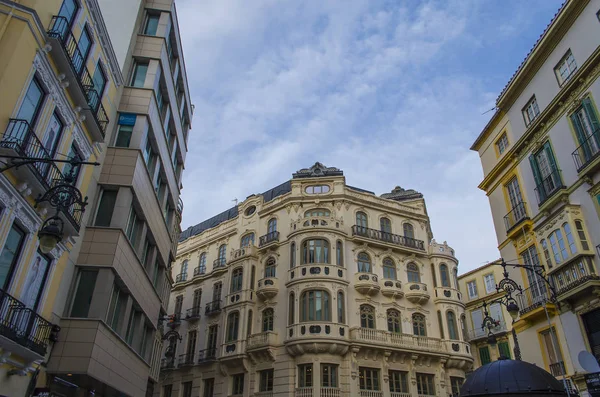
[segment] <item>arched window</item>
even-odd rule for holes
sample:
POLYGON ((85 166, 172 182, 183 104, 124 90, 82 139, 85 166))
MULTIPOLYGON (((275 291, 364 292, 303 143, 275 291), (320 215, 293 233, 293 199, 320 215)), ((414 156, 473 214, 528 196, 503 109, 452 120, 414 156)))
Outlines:
POLYGON ((328 292, 323 290, 312 290, 304 292, 301 296, 300 305, 300 322, 315 321, 331 321, 330 296, 328 292))
POLYGON ((237 268, 232 272, 231 287, 231 293, 233 293, 241 290, 242 288, 243 276, 243 268, 239 267, 241 268, 237 268))
POLYGON ((544 239, 541 240, 542 249, 544 253, 544 255, 548 268, 552 268, 553 266, 552 259, 549 252, 547 241, 544 239))
POLYGON ((226 244, 224 244, 220 246, 218 252, 218 262, 219 266, 224 266, 226 262, 226 244))
POLYGON ((336 264, 339 266, 343 266, 343 247, 342 242, 338 240, 336 243, 336 264))
POLYGON ((374 307, 366 304, 360 305, 360 315, 361 327, 364 328, 375 329, 375 312, 374 307))
POLYGON ((254 233, 250 233, 248 234, 247 234, 242 237, 240 246, 241 248, 246 247, 247 247, 254 244, 254 233))
POLYGON ((274 311, 272 308, 268 308, 264 310, 262 314, 263 318, 262 325, 262 332, 273 331, 274 317, 274 311))
POLYGON ((414 229, 412 224, 408 223, 404 223, 403 226, 404 237, 414 239, 414 229))
POLYGON ((276 277, 276 263, 275 258, 271 257, 266 261, 265 266, 265 270, 264 277, 267 278, 272 277, 276 277))
POLYGON ((394 261, 390 258, 389 257, 383 259, 383 275, 384 279, 390 279, 395 280, 397 279, 396 268, 394 261))
POLYGON ((388 330, 389 332, 398 333, 402 333, 401 326, 401 321, 400 312, 394 309, 389 309, 387 312, 387 316, 388 330))
POLYGON ((575 220, 575 224, 578 236, 583 250, 589 250, 589 247, 586 236, 583 226, 582 222, 579 220, 575 220))
POLYGON ((338 319, 338 323, 343 324, 345 323, 345 308, 344 295, 342 291, 339 291, 337 297, 337 301, 338 319))
POLYGON ((361 273, 370 273, 372 272, 371 261, 370 256, 366 253, 362 252, 358 254, 358 262, 357 260, 358 268, 358 272, 361 273))
POLYGON ((239 318, 239 312, 236 311, 229 314, 227 320, 227 326, 226 341, 229 342, 238 340, 239 318))
POLYGON ((448 268, 446 264, 441 264, 440 267, 440 271, 441 281, 442 287, 450 287, 450 282, 448 268))
POLYGON ((437 311, 437 315, 441 339, 445 339, 444 332, 442 316, 440 309, 437 311))
POLYGON ((407 264, 407 268, 408 282, 415 283, 419 283, 421 282, 420 278, 420 274, 418 266, 414 263, 410 262, 412 263, 407 264))
POLYGON ((330 217, 331 214, 329 210, 317 208, 318 209, 312 209, 305 212, 305 217, 330 217))
POLYGON ((425 336, 427 335, 426 330, 426 323, 425 316, 421 314, 417 313, 415 313, 412 317, 413 327, 413 331, 414 335, 421 336, 425 336))
POLYGON ((450 311, 446 313, 448 328, 449 339, 453 340, 457 340, 459 339, 457 329, 456 318, 454 312, 450 311))
POLYGON ((558 264, 568 257, 562 233, 560 229, 556 229, 550 234, 549 238, 550 244, 554 258, 555 263, 558 264))
POLYGON ((296 247, 294 242, 292 242, 290 246, 290 268, 292 268, 295 266, 296 258, 296 247))
POLYGON ((365 233, 368 226, 367 215, 363 212, 357 212, 356 215, 356 224, 360 232, 365 233))
POLYGON ((205 274, 206 272, 206 253, 202 253, 199 258, 199 274, 205 274))
POLYGON ((288 311, 288 325, 293 325, 295 320, 295 296, 293 292, 289 294, 288 311))
POLYGON ((271 234, 276 232, 277 230, 277 219, 275 218, 273 218, 268 221, 268 234, 271 234))
POLYGON ((570 226, 568 223, 564 223, 563 226, 563 230, 565 231, 565 235, 567 240, 571 254, 576 254, 577 252, 576 244, 575 243, 574 238, 571 231, 570 226))
POLYGON ((434 287, 437 287, 437 281, 435 265, 432 262, 431 264, 431 270, 433 282, 434 287))
POLYGON ((392 232, 390 219, 386 218, 387 217, 384 217, 380 218, 380 228, 381 232, 388 234, 391 234, 392 232))
POLYGON ((312 240, 307 240, 303 242, 302 251, 302 264, 317 263, 329 263, 329 241, 322 239, 316 239, 312 240))
POLYGON ((252 326, 253 314, 252 310, 249 310, 248 312, 247 333, 247 337, 250 337, 252 334, 252 326))
POLYGON ((180 274, 186 274, 187 276, 188 264, 188 260, 184 260, 181 265, 181 269, 180 274))

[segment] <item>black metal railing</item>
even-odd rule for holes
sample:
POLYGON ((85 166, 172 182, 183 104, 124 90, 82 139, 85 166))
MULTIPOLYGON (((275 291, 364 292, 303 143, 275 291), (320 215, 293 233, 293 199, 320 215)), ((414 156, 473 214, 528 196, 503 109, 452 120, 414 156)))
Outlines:
POLYGON ((560 295, 580 286, 581 285, 590 280, 599 280, 600 278, 596 273, 594 264, 591 257, 581 257, 575 261, 561 267, 551 275, 551 279, 557 291, 557 295, 560 295))
POLYGON ((181 196, 178 200, 177 205, 177 212, 181 215, 183 211, 183 206, 184 208, 183 202, 181 198, 181 196))
POLYGON ((555 193, 559 190, 564 188, 560 174, 560 170, 556 169, 552 169, 550 174, 546 177, 536 186, 535 190, 538 202, 538 206, 542 204, 555 193))
POLYGON ((572 154, 578 173, 586 166, 595 159, 597 158, 600 153, 600 129, 595 131, 588 137, 585 140, 572 154))
POLYGON ((49 343, 56 341, 60 327, 51 323, 39 315, 34 311, 28 308, 21 302, 4 291, 0 288, 0 335, 10 339, 42 356, 45 356, 49 343))
POLYGON ((175 367, 175 362, 174 358, 164 358, 162 359, 161 360, 161 364, 160 366, 161 370, 174 369, 175 367))
POLYGON ((87 60, 87 54, 83 54, 79 46, 77 41, 72 33, 67 18, 60 16, 53 16, 47 34, 51 37, 56 39, 61 42, 62 47, 66 54, 73 72, 77 79, 79 85, 87 100, 95 120, 99 127, 103 138, 109 121, 106 111, 101 102, 101 97, 102 93, 98 93, 93 83, 92 77, 85 64, 87 60))
POLYGON ((280 234, 277 230, 272 232, 268 233, 260 237, 259 242, 259 247, 261 247, 275 241, 279 241, 279 238, 280 234))
POLYGON ((188 354, 183 354, 179 355, 178 363, 178 367, 179 366, 193 365, 195 363, 194 360, 194 353, 186 353, 188 354))
POLYGON ((175 282, 177 283, 187 281, 187 273, 181 273, 177 275, 176 276, 175 282))
POLYGON ((520 314, 522 315, 531 311, 535 310, 536 308, 544 306, 547 302, 551 302, 550 295, 547 285, 545 284, 543 280, 539 280, 538 283, 528 288, 523 290, 523 292, 517 295, 518 305, 520 309, 520 314))
POLYGON ((504 221, 506 229, 506 232, 509 232, 511 230, 522 221, 528 218, 526 207, 526 202, 519 202, 508 214, 504 216, 504 221))
POLYGON ((197 306, 186 310, 186 318, 189 319, 196 319, 200 318, 201 310, 201 306, 197 306))
POLYGON ((355 236, 359 236, 390 243, 398 245, 421 250, 425 250, 424 245, 424 241, 408 237, 397 235, 390 233, 364 227, 356 225, 352 226, 352 234, 355 236))
POLYGON ((207 349, 201 350, 198 353, 198 363, 201 363, 214 360, 216 359, 217 349, 216 347, 212 347, 207 349))
POLYGON ((206 266, 199 266, 195 268, 194 269, 193 274, 194 278, 196 276, 202 275, 206 273, 206 266))
POLYGON ((213 269, 224 268, 226 264, 226 258, 219 258, 213 261, 213 269))
POLYGON ((221 300, 216 300, 206 304, 205 311, 205 315, 208 315, 215 314, 221 311, 221 300))
POLYGON ((559 361, 555 363, 551 363, 549 366, 551 374, 556 377, 558 376, 562 376, 566 374, 565 368, 564 361, 559 361))

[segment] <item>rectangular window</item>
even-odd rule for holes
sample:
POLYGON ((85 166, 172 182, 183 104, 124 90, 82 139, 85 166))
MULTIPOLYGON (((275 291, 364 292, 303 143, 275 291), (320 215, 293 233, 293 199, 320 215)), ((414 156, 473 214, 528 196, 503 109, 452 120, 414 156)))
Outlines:
POLYGON ((467 286, 469 297, 470 299, 474 299, 478 297, 478 295, 476 281, 472 280, 474 281, 467 282, 467 286))
POLYGON ((98 62, 95 71, 93 75, 92 80, 93 90, 88 90, 88 101, 91 108, 95 111, 99 108, 104 92, 106 85, 107 78, 105 73, 99 61, 98 62))
POLYGON ((188 359, 192 362, 193 362, 194 356, 196 349, 197 333, 198 332, 194 330, 188 332, 188 337, 186 355, 187 353, 188 359))
POLYGON ((459 377, 450 377, 451 384, 451 388, 452 396, 459 396, 460 394, 460 389, 464 381, 464 379, 459 377))
POLYGON ((210 379, 205 379, 203 382, 203 386, 204 390, 203 393, 203 397, 213 397, 214 391, 214 378, 208 378, 210 379))
POLYGON ((127 305, 128 294, 123 291, 115 284, 113 287, 113 290, 110 303, 109 308, 107 315, 107 322, 112 329, 120 335, 120 324, 122 323, 123 312, 127 305))
POLYGON ((37 310, 47 279, 50 268, 51 258, 43 254, 39 251, 37 251, 34 261, 30 269, 27 273, 27 277, 24 285, 26 286, 24 291, 21 296, 21 302, 25 304, 29 309, 37 310))
POLYGON ((147 71, 148 71, 149 63, 147 62, 136 62, 134 66, 131 83, 133 87, 143 88, 145 83, 147 71))
POLYGON ((73 317, 87 318, 92 299, 93 294, 98 273, 96 270, 82 270, 79 272, 76 292, 73 299, 73 303, 70 316, 73 317))
POLYGON ((428 374, 416 373, 417 382, 417 386, 418 394, 420 395, 435 396, 434 378, 434 374, 428 374))
POLYGON ((509 345, 507 341, 503 341, 498 343, 498 351, 500 356, 503 356, 509 359, 511 358, 510 349, 509 345))
POLYGON ((150 11, 147 15, 143 31, 145 35, 155 36, 156 35, 160 17, 160 14, 156 13, 150 13, 150 11))
POLYGON ((97 226, 102 226, 109 227, 112 219, 113 212, 115 207, 117 196, 117 190, 102 190, 94 225, 97 226))
POLYGON ((334 364, 321 364, 321 386, 325 387, 338 388, 338 365, 334 364))
POLYGON ((483 322, 483 314, 481 309, 476 309, 472 311, 471 312, 471 318, 473 327, 472 327, 475 338, 476 337, 484 336, 485 332, 481 327, 483 322))
POLYGON ((232 395, 243 395, 244 383, 244 374, 242 373, 240 374, 236 374, 232 376, 232 395))
POLYGON ((180 295, 176 297, 175 305, 174 314, 179 315, 181 315, 182 309, 183 299, 183 295, 180 295))
POLYGON ((526 126, 528 126, 537 118, 540 113, 540 112, 535 95, 534 95, 522 110, 524 119, 526 126))
POLYGON ((218 325, 213 325, 209 327, 207 346, 208 349, 211 350, 208 355, 214 356, 216 353, 217 340, 218 330, 218 325))
POLYGON ((273 391, 273 389, 274 369, 266 369, 268 370, 259 371, 260 375, 259 390, 261 392, 273 391))
POLYGON ((32 127, 33 127, 41 108, 45 95, 41 85, 35 76, 31 81, 16 117, 16 119, 25 120, 32 127))
POLYGON ((123 147, 128 148, 130 144, 133 131, 133 126, 125 125, 119 125, 119 130, 118 128, 115 144, 116 147, 123 147))
POLYGON ((51 116, 48 126, 44 135, 43 141, 42 145, 46 152, 49 157, 54 157, 55 152, 61 136, 62 131, 64 126, 63 123, 55 111, 51 116))
POLYGON ((574 58, 570 48, 554 69, 559 85, 560 86, 567 82, 577 69, 577 65, 574 58))
POLYGON ((298 387, 302 388, 307 387, 313 387, 313 368, 312 364, 303 364, 298 366, 298 387))
MULTIPOLYGON (((546 284, 544 280, 536 273, 526 268, 530 294, 524 294, 525 298, 523 304, 528 307, 534 304, 543 303, 545 300, 547 295, 546 284)), ((541 266, 535 245, 533 245, 520 254, 523 260, 523 263, 531 268, 535 268, 537 266, 541 266)))
POLYGON ((86 65, 89 53, 93 43, 91 35, 87 25, 83 28, 79 39, 78 46, 79 51, 74 53, 72 60, 72 62, 78 75, 80 75, 86 65))
POLYGON ((509 213, 505 219, 507 230, 516 225, 520 221, 526 217, 526 212, 521 193, 520 188, 517 177, 513 177, 505 186, 507 192, 510 204, 509 213))
POLYGON ((165 385, 163 388, 163 397, 172 397, 172 385, 165 385))
POLYGON ((542 341, 544 350, 548 359, 549 369, 553 376, 559 376, 564 375, 564 364, 561 352, 556 350, 556 346, 558 342, 555 343, 557 336, 556 331, 554 327, 541 332, 542 341))
POLYGON ((489 274, 484 276, 484 282, 486 290, 486 293, 489 294, 495 292, 496 292, 496 285, 495 281, 494 276, 493 274, 489 274))
POLYGON ((484 346, 479 348, 479 355, 481 363, 482 366, 491 362, 490 354, 488 346, 484 346))
POLYGON ((359 367, 359 384, 360 390, 380 391, 379 373, 379 369, 371 368, 359 367))
POLYGON ((153 330, 151 326, 145 325, 144 330, 143 336, 140 342, 140 346, 138 348, 138 352, 139 350, 141 356, 146 360, 150 359, 149 358, 147 353, 151 351, 147 348, 149 344, 152 339, 152 334, 153 330))
POLYGON ((64 0, 59 11, 58 15, 65 18, 66 22, 63 26, 57 26, 56 29, 61 33, 61 37, 64 37, 65 32, 70 29, 75 19, 75 17, 79 8, 78 4, 76 0, 64 0))
POLYGON ((125 340, 130 346, 134 346, 134 339, 139 328, 140 321, 142 321, 142 312, 132 308, 130 315, 130 318, 128 323, 128 327, 126 332, 126 336, 125 340))
POLYGON ((183 388, 182 386, 183 391, 182 393, 182 397, 191 397, 192 395, 192 383, 193 382, 189 381, 187 382, 182 383, 183 388))
POLYGON ((7 290, 9 286, 20 256, 21 251, 26 233, 17 226, 14 222, 7 236, 5 244, 0 254, 0 287, 5 290, 7 290))
POLYGON ((546 142, 542 148, 530 156, 530 162, 536 185, 535 189, 539 204, 541 204, 549 197, 562 187, 562 183, 555 158, 549 142, 546 142))
POLYGON ((507 134, 505 133, 503 133, 500 138, 496 141, 496 145, 498 152, 500 155, 504 153, 508 146, 508 141, 507 134))
POLYGON ((408 373, 403 371, 395 371, 389 370, 389 384, 391 393, 410 393, 408 383, 408 373))
POLYGON ((143 228, 144 222, 138 215, 135 209, 136 208, 132 208, 130 214, 128 222, 126 229, 126 234, 131 244, 137 252, 138 243, 138 239, 141 233, 143 228))
POLYGON ((594 158, 600 151, 600 123, 594 106, 589 98, 584 98, 580 107, 570 116, 572 124, 575 130, 578 142, 580 146, 574 154, 577 167, 578 170, 594 158))

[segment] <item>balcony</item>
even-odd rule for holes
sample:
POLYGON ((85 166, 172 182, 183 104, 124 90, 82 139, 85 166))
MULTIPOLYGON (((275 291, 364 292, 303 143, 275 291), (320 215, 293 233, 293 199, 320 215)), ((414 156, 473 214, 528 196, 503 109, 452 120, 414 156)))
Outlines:
POLYGON ((430 299, 430 295, 427 289, 427 284, 422 283, 413 282, 415 283, 407 283, 406 288, 405 297, 411 302, 417 304, 425 304, 430 299))
POLYGON ((229 306, 245 302, 254 302, 254 296, 255 298, 254 290, 246 289, 248 290, 243 290, 234 292, 226 296, 225 306, 229 306))
POLYGON ((172 328, 174 328, 180 325, 181 323, 181 313, 175 313, 170 315, 169 315, 167 319, 167 325, 172 328))
POLYGON ((338 355, 343 355, 347 353, 349 347, 348 336, 348 325, 330 322, 315 321, 295 324, 287 327, 287 332, 284 344, 289 354, 296 356, 308 353, 326 353, 338 355))
POLYGON ((559 191, 566 188, 565 187, 562 182, 559 169, 553 169, 548 176, 543 179, 540 184, 537 185, 535 189, 536 194, 538 203, 538 206, 542 206, 546 201, 559 191))
MULTIPOLYGON (((384 395, 383 391, 377 390, 360 390, 359 393, 359 397, 383 397, 384 395)), ((421 397, 428 397, 426 396, 418 396, 421 397)))
POLYGON ((313 388, 311 387, 300 387, 295 389, 294 397, 313 397, 313 388))
POLYGON ((161 363, 160 367, 161 371, 170 370, 176 369, 175 368, 175 362, 174 358, 163 358, 162 360, 161 358, 161 363))
POLYGON ((251 244, 249 245, 233 251, 232 251, 229 262, 231 263, 252 257, 254 258, 258 258, 257 247, 251 244))
POLYGON ((278 242, 279 240, 280 233, 277 231, 273 231, 275 232, 271 232, 264 235, 259 238, 259 247, 262 248, 267 246, 274 242, 278 242))
POLYGON ((323 397, 340 397, 341 395, 341 390, 340 388, 332 387, 321 387, 320 390, 320 396, 323 397))
POLYGON ((435 287, 434 290, 435 295, 434 298, 434 303, 444 303, 462 304, 462 294, 456 289, 448 287, 435 287))
POLYGON ((387 279, 383 281, 383 285, 381 288, 381 292, 384 296, 393 298, 398 299, 402 298, 404 296, 404 292, 402 290, 402 284, 400 281, 387 279))
POLYGON ((378 276, 374 274, 370 273, 355 273, 354 278, 354 286, 357 291, 362 294, 365 295, 373 296, 379 293, 381 288, 378 281, 378 276))
POLYGON ((203 364, 212 362, 216 360, 217 356, 217 349, 216 347, 212 347, 207 349, 201 350, 198 353, 198 364, 203 364))
POLYGON ((176 274, 175 283, 179 283, 187 281, 187 273, 181 273, 177 275, 176 274))
POLYGON ((479 325, 474 329, 468 330, 466 339, 470 342, 473 342, 485 339, 488 337, 489 332, 492 332, 494 335, 499 336, 507 332, 508 330, 506 324, 503 320, 496 320, 498 321, 497 325, 489 329, 483 328, 479 325))
POLYGON ((193 273, 193 277, 197 277, 205 274, 206 272, 206 267, 204 266, 200 266, 195 268, 194 267, 193 273))
POLYGON ((526 204, 525 202, 520 202, 506 215, 504 217, 504 221, 507 234, 522 222, 529 219, 529 217, 527 213, 526 204))
POLYGON ((205 311, 205 315, 210 317, 216 315, 220 313, 222 309, 221 304, 221 300, 216 300, 206 304, 205 311))
POLYGON ((577 172, 581 172, 585 168, 593 163, 597 166, 597 162, 593 161, 599 158, 600 150, 600 131, 596 130, 571 154, 573 158, 576 166, 577 172))
POLYGON ((186 320, 190 321, 197 320, 200 318, 201 311, 201 307, 199 306, 195 307, 193 307, 187 310, 186 313, 186 320))
POLYGON ((269 360, 274 362, 276 358, 274 349, 278 343, 278 334, 275 332, 269 331, 251 335, 247 341, 247 351, 255 360, 262 361, 269 360))
POLYGON ((408 237, 393 234, 377 230, 354 225, 352 228, 352 235, 374 241, 385 243, 385 245, 390 245, 399 246, 421 251, 425 251, 424 241, 408 237))
POLYGON ((187 366, 190 366, 195 364, 194 358, 194 354, 192 353, 190 354, 181 354, 179 357, 178 362, 178 366, 179 368, 187 366))
POLYGON ((222 352, 220 358, 220 360, 226 361, 234 359, 239 359, 245 356, 246 350, 246 340, 236 340, 234 341, 230 341, 223 343, 222 348, 222 352))
POLYGON ((42 361, 47 352, 47 348, 50 342, 54 342, 57 340, 60 327, 49 322, 6 292, 0 289, 0 348, 5 351, 14 353, 25 358, 27 362, 42 361))
MULTIPOLYGON (((45 148, 26 120, 14 119, 9 119, 8 125, 0 143, 0 155, 27 157, 34 159, 52 159, 52 155, 45 148)), ((32 192, 31 197, 38 197, 59 183, 65 183, 63 174, 54 163, 38 163, 30 163, 13 169, 18 178, 26 181, 32 192)), ((79 203, 75 203, 65 211, 60 211, 59 215, 63 220, 66 234, 71 235, 78 235, 84 210, 84 209, 79 203)))
POLYGON ((48 34, 52 47, 51 53, 59 70, 65 75, 65 79, 68 84, 67 88, 76 106, 81 108, 80 113, 85 116, 84 122, 94 141, 99 142, 104 141, 105 134, 109 121, 107 114, 102 104, 102 93, 97 92, 91 75, 86 66, 87 59, 81 51, 70 29, 67 18, 53 15, 48 34))
POLYGON ((344 274, 346 270, 342 267, 334 265, 314 263, 315 264, 306 264, 288 269, 288 281, 285 286, 288 286, 293 283, 301 281, 320 279, 335 281, 341 281, 347 284, 347 282, 344 278, 344 274))
POLYGON ((213 271, 219 269, 224 269, 226 265, 226 258, 219 258, 213 261, 213 271))
POLYGON ((533 286, 523 290, 524 291, 516 296, 518 305, 520 309, 520 315, 519 322, 522 320, 532 320, 539 316, 545 316, 544 306, 548 308, 550 314, 552 315, 556 308, 550 297, 550 293, 547 286, 541 279, 538 283, 533 285, 533 286))
POLYGON ((383 348, 393 347, 404 350, 409 349, 419 351, 429 351, 437 353, 446 353, 447 349, 443 340, 436 338, 398 333, 394 333, 382 330, 363 328, 354 328, 350 330, 350 338, 352 341, 365 343, 371 345, 381 346, 383 348))
POLYGON ((558 377, 561 376, 566 375, 566 370, 565 368, 564 361, 558 361, 558 362, 550 364, 549 366, 550 372, 554 377, 558 377))
POLYGON ((596 273, 594 263, 591 256, 580 256, 570 263, 561 267, 555 271, 550 276, 555 287, 558 299, 562 301, 574 300, 580 298, 585 297, 591 288, 600 286, 600 278, 596 273))
POLYGON ((277 278, 273 277, 267 277, 258 281, 257 287, 256 294, 260 299, 265 300, 271 299, 277 295, 279 290, 277 278))

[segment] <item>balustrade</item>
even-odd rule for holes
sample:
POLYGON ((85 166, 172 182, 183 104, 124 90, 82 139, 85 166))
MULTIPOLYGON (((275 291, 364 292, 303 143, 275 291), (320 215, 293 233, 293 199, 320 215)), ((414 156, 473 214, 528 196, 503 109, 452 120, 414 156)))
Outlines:
POLYGON ((299 387, 301 388, 296 388, 295 393, 295 397, 312 397, 313 395, 313 391, 312 387, 299 387))
POLYGON ((600 151, 600 130, 596 129, 572 154, 578 173, 586 166, 592 162, 593 160, 597 158, 600 151))
MULTIPOLYGON (((394 333, 382 330, 378 330, 365 328, 354 328, 350 330, 350 339, 359 342, 364 342, 377 345, 383 344, 400 348, 410 348, 420 350, 426 350, 438 352, 444 352, 449 350, 441 339, 429 337, 398 333, 394 333)), ((461 341, 444 341, 454 343, 461 341)))
POLYGON ((269 331, 251 335, 248 339, 247 344, 247 349, 254 349, 267 346, 274 346, 277 344, 277 340, 278 334, 272 331, 269 331))
POLYGON ((249 257, 256 257, 257 255, 257 247, 252 244, 248 245, 232 251, 230 258, 230 262, 232 262, 249 257))
POLYGON ((413 303, 420 304, 424 304, 430 299, 430 295, 426 284, 417 282, 406 283, 405 294, 406 298, 413 303))
POLYGON ((259 238, 259 247, 263 247, 273 242, 279 241, 280 234, 278 231, 274 231, 264 235, 259 238))
POLYGON ((261 299, 268 299, 272 298, 277 295, 279 289, 277 279, 276 277, 265 277, 267 278, 260 279, 257 284, 257 288, 256 293, 261 299))
POLYGON ((198 362, 199 364, 207 362, 213 361, 216 359, 217 355, 217 349, 216 347, 212 347, 207 349, 201 350, 198 353, 198 362))
POLYGON ((519 202, 508 214, 504 216, 504 221, 507 234, 511 230, 522 221, 529 218, 527 213, 526 206, 526 202, 519 202))
POLYGON ((358 272, 360 273, 355 273, 354 280, 354 286, 357 291, 362 294, 367 295, 375 295, 380 292, 381 287, 379 284, 379 280, 377 274, 358 272))
POLYGON ((306 264, 295 267, 288 270, 288 284, 300 280, 304 281, 309 279, 326 278, 333 280, 344 280, 346 269, 340 266, 327 264, 312 263, 314 264, 306 264))
POLYGON ((352 235, 367 238, 372 240, 379 241, 395 245, 409 248, 423 251, 425 250, 424 241, 412 238, 385 232, 380 230, 372 229, 354 225, 352 228, 352 235))
POLYGON ((210 316, 215 315, 221 312, 221 300, 216 300, 206 304, 205 311, 205 315, 210 316))
POLYGON ((383 391, 375 390, 360 390, 360 397, 383 397, 383 391))
POLYGON ((338 388, 332 387, 321 387, 320 390, 320 396, 323 397, 340 397, 342 391, 338 388))

